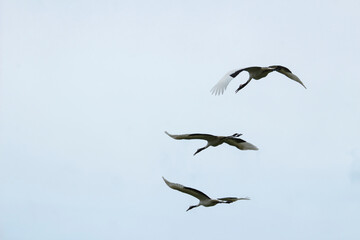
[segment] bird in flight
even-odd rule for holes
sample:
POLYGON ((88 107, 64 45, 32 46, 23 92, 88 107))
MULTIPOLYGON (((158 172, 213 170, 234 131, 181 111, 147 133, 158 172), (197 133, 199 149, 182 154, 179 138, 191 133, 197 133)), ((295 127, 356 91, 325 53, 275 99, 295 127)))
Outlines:
POLYGON ((187 211, 191 210, 193 208, 201 206, 210 207, 215 205, 219 203, 228 203, 226 204, 232 203, 239 200, 250 200, 250 198, 246 197, 245 198, 229 197, 213 199, 207 196, 207 195, 200 191, 189 187, 184 186, 180 184, 170 182, 163 177, 162 177, 166 184, 171 188, 190 195, 199 199, 199 204, 191 206, 185 211, 187 211))
POLYGON ((166 134, 171 137, 177 140, 188 139, 186 140, 193 139, 207 140, 207 144, 205 147, 197 149, 197 151, 193 154, 195 155, 198 153, 211 146, 215 147, 224 143, 234 146, 241 150, 258 150, 258 148, 252 144, 243 140, 238 137, 242 135, 243 134, 240 134, 236 133, 230 136, 216 136, 208 134, 202 134, 198 133, 192 134, 172 135, 165 131, 166 134))
POLYGON ((249 74, 249 79, 243 84, 241 84, 235 92, 236 93, 243 88, 253 79, 258 80, 265 77, 270 73, 274 71, 276 71, 299 83, 305 88, 307 88, 305 86, 297 76, 292 73, 289 69, 283 66, 277 65, 272 65, 274 66, 264 67, 257 67, 259 66, 245 68, 236 70, 233 70, 227 73, 224 77, 220 79, 216 85, 211 89, 212 94, 218 95, 223 94, 231 80, 233 79, 243 71, 247 71, 249 74))

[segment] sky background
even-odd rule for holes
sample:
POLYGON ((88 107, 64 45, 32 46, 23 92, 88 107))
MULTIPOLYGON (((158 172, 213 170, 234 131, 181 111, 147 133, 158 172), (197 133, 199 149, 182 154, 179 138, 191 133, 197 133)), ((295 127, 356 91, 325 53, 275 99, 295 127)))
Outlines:
POLYGON ((101 1, 43 1, 1 0, 0 7, 0 240, 85 239, 213 239, 236 238, 241 239, 343 239, 352 240, 359 239, 360 205, 360 78, 358 72, 360 64, 360 1, 306 1, 101 1), (302 80, 308 89, 278 73, 272 73, 266 78, 251 83, 235 95, 236 88, 248 78, 246 71, 231 82, 223 96, 212 96, 209 91, 228 70, 252 66, 267 66, 277 64, 286 66, 302 80), (242 138, 257 146, 260 151, 242 151, 227 145, 207 149, 193 157, 195 150, 206 145, 206 141, 177 141, 165 135, 164 131, 174 134, 203 133, 222 135, 243 134, 242 138), (201 207, 185 212, 189 205, 198 204, 198 199, 168 188, 162 180, 162 176, 173 182, 196 188, 213 197, 250 197, 252 201, 244 201, 208 208, 201 207))

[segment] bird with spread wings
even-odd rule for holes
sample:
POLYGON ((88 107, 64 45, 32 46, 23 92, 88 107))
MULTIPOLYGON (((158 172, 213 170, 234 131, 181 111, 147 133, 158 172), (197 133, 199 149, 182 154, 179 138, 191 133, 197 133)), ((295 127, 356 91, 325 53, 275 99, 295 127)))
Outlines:
POLYGON ((238 137, 242 135, 243 134, 240 134, 236 133, 230 136, 216 136, 208 134, 199 134, 201 133, 190 134, 174 135, 169 133, 165 131, 166 134, 174 139, 179 140, 185 139, 187 140, 196 139, 205 140, 207 141, 207 145, 203 148, 199 148, 194 154, 195 155, 200 152, 209 147, 210 146, 215 146, 213 147, 220 145, 224 143, 234 146, 241 150, 258 150, 258 148, 252 144, 238 137))
POLYGON ((173 183, 167 180, 163 177, 164 182, 171 188, 190 195, 198 199, 199 199, 199 204, 190 206, 186 211, 188 211, 196 207, 202 206, 209 207, 213 206, 219 203, 228 203, 226 204, 232 203, 239 200, 249 200, 251 199, 247 197, 243 198, 233 197, 229 197, 213 199, 207 196, 207 195, 200 191, 196 189, 188 187, 182 185, 177 183, 173 183))
POLYGON ((244 84, 240 84, 240 85, 235 92, 237 93, 237 92, 243 88, 253 79, 258 80, 265 77, 270 73, 274 71, 276 71, 301 84, 304 88, 306 88, 305 86, 298 77, 294 74, 287 68, 283 66, 277 65, 272 65, 274 66, 264 67, 257 67, 259 66, 252 67, 248 67, 246 68, 233 70, 228 72, 224 77, 220 79, 216 85, 211 89, 212 94, 218 95, 223 94, 227 87, 230 82, 243 71, 247 71, 249 74, 249 78, 244 84))

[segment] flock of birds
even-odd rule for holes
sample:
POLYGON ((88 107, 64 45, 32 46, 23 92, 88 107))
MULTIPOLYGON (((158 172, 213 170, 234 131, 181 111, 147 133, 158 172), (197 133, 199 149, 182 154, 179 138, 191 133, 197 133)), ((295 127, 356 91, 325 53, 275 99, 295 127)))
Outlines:
MULTIPOLYGON (((265 77, 270 73, 274 71, 278 72, 297 82, 306 88, 299 78, 291 72, 288 68, 278 65, 274 65, 267 67, 249 67, 230 71, 222 78, 218 82, 211 90, 212 94, 218 95, 223 94, 231 80, 233 79, 243 71, 247 71, 249 74, 249 79, 238 87, 235 92, 236 93, 247 85, 252 79, 258 80, 265 77)), ((240 138, 239 137, 243 134, 236 133, 230 136, 216 136, 208 134, 203 134, 199 133, 175 135, 169 133, 165 131, 166 134, 172 138, 178 140, 184 140, 198 139, 207 141, 207 145, 199 149, 193 154, 195 155, 211 146, 215 147, 224 143, 226 143, 241 150, 258 150, 258 148, 252 144, 240 138)), ((199 204, 188 207, 187 211, 200 206, 210 207, 220 203, 232 203, 239 200, 251 200, 247 197, 243 198, 233 197, 218 198, 214 199, 209 197, 199 190, 181 185, 177 183, 172 183, 163 177, 164 182, 171 188, 190 195, 198 199, 199 199, 199 204)))

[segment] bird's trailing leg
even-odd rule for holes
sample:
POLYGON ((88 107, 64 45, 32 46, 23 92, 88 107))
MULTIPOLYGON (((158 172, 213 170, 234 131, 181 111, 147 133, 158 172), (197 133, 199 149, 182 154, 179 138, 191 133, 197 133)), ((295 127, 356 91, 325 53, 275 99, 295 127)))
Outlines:
POLYGON ((231 136, 233 137, 239 137, 243 134, 236 133, 231 136))
POLYGON ((249 78, 249 80, 243 84, 241 84, 237 90, 234 92, 236 93, 246 86, 251 80, 253 78, 249 78))

